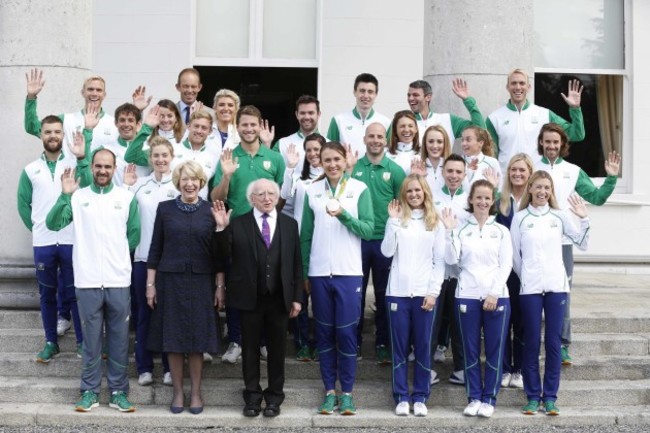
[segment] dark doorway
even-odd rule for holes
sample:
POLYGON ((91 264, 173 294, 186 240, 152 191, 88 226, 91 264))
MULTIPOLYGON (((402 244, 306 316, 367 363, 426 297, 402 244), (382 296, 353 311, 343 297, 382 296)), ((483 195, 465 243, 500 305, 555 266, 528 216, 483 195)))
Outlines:
POLYGON ((275 126, 275 139, 290 135, 297 131, 299 127, 294 114, 295 110, 295 102, 300 95, 307 94, 317 96, 317 68, 288 68, 266 67, 230 67, 194 66, 200 73, 203 86, 199 99, 207 106, 212 106, 214 94, 220 89, 227 88, 236 92, 240 97, 242 105, 254 105, 261 110, 263 117, 268 120, 270 124, 275 126))

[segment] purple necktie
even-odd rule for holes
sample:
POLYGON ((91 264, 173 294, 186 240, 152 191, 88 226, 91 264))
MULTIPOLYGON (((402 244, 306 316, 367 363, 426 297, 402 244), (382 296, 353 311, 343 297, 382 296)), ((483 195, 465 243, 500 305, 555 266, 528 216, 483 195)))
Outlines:
POLYGON ((266 213, 265 212, 262 216, 262 233, 263 239, 266 245, 267 249, 270 247, 271 241, 270 227, 267 218, 270 216, 266 213))
POLYGON ((185 109, 185 123, 186 125, 189 124, 190 114, 190 106, 186 106, 185 109))

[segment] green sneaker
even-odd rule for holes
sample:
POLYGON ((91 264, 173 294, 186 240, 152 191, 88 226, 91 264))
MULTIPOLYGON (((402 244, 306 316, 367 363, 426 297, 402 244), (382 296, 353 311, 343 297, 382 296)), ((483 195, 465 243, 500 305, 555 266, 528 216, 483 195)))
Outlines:
POLYGON ((109 407, 117 409, 122 412, 134 412, 135 408, 133 404, 128 400, 127 396, 124 392, 120 391, 116 391, 112 393, 109 403, 109 407))
POLYGON ((526 406, 522 407, 522 413, 528 415, 533 415, 537 413, 539 409, 540 403, 539 401, 535 400, 529 400, 526 406))
POLYGON ((333 413, 336 407, 337 403, 337 398, 335 393, 328 393, 325 397, 323 404, 318 408, 318 413, 322 414, 329 415, 333 413))
POLYGON ((60 350, 58 344, 50 342, 46 342, 44 347, 42 351, 38 353, 36 361, 40 363, 49 363, 55 355, 59 354, 60 350))
POLYGON ((569 366, 573 364, 572 359, 570 355, 569 356, 568 346, 563 345, 562 347, 561 345, 561 355, 562 365, 567 366, 569 366))
POLYGON ((547 416, 558 416, 560 415, 560 411, 558 407, 556 406, 554 401, 548 401, 544 402, 544 410, 547 416))
POLYGON ((315 362, 319 362, 319 352, 317 348, 315 348, 312 353, 312 360, 315 362))
POLYGON ((356 415, 356 408, 353 402, 353 398, 351 394, 346 394, 339 395, 339 411, 341 415, 356 415))
POLYGON ((77 357, 81 359, 83 356, 83 352, 82 343, 77 343, 76 348, 76 353, 77 357))
POLYGON ((90 390, 86 390, 82 395, 80 400, 76 403, 75 407, 75 411, 80 412, 87 412, 91 411, 91 409, 99 406, 98 395, 90 390))
POLYGON ((296 356, 297 361, 305 362, 309 362, 313 359, 311 359, 311 355, 309 347, 305 345, 301 347, 296 356))
POLYGON ((381 345, 376 347, 376 358, 377 364, 382 365, 388 365, 392 363, 391 356, 389 352, 389 351, 385 345, 381 345))

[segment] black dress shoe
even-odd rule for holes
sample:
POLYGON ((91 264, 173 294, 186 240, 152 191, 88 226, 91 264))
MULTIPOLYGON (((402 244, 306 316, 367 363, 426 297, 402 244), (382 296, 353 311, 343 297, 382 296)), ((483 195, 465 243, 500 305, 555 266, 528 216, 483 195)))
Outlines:
POLYGON ((265 408, 263 414, 263 416, 268 417, 275 417, 279 415, 280 413, 280 407, 278 404, 272 403, 268 403, 265 408))
POLYGON ((247 417, 256 417, 260 414, 261 408, 262 407, 258 404, 246 404, 243 410, 243 415, 247 417))

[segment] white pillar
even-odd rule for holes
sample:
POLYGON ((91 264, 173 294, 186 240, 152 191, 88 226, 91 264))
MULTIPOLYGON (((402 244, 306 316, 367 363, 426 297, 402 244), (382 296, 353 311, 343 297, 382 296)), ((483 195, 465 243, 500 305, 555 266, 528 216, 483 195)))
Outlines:
POLYGON ((528 72, 531 78, 534 70, 533 53, 534 32, 533 23, 533 0, 499 0, 487 1, 465 0, 430 0, 425 2, 424 18, 425 28, 423 76, 433 87, 433 96, 431 107, 434 112, 449 112, 465 118, 470 118, 461 101, 451 90, 451 82, 456 77, 466 78, 471 94, 477 99, 478 105, 485 117, 509 99, 505 88, 508 73, 513 69, 520 68, 528 72))
POLYGON ((46 83, 38 99, 38 113, 40 118, 50 114, 59 114, 78 109, 83 105, 80 92, 83 81, 90 74, 92 37, 92 2, 73 0, 2 0, 0 4, 0 14, 2 21, 0 28, 0 94, 3 100, 0 106, 0 128, 3 132, 0 148, 2 163, 0 174, 0 196, 5 207, 0 214, 0 307, 21 308, 38 306, 39 299, 37 286, 35 282, 30 232, 25 228, 18 216, 16 205, 17 184, 21 171, 27 163, 37 158, 43 150, 41 140, 25 133, 23 123, 25 94, 25 73, 34 67, 44 70, 46 83))

